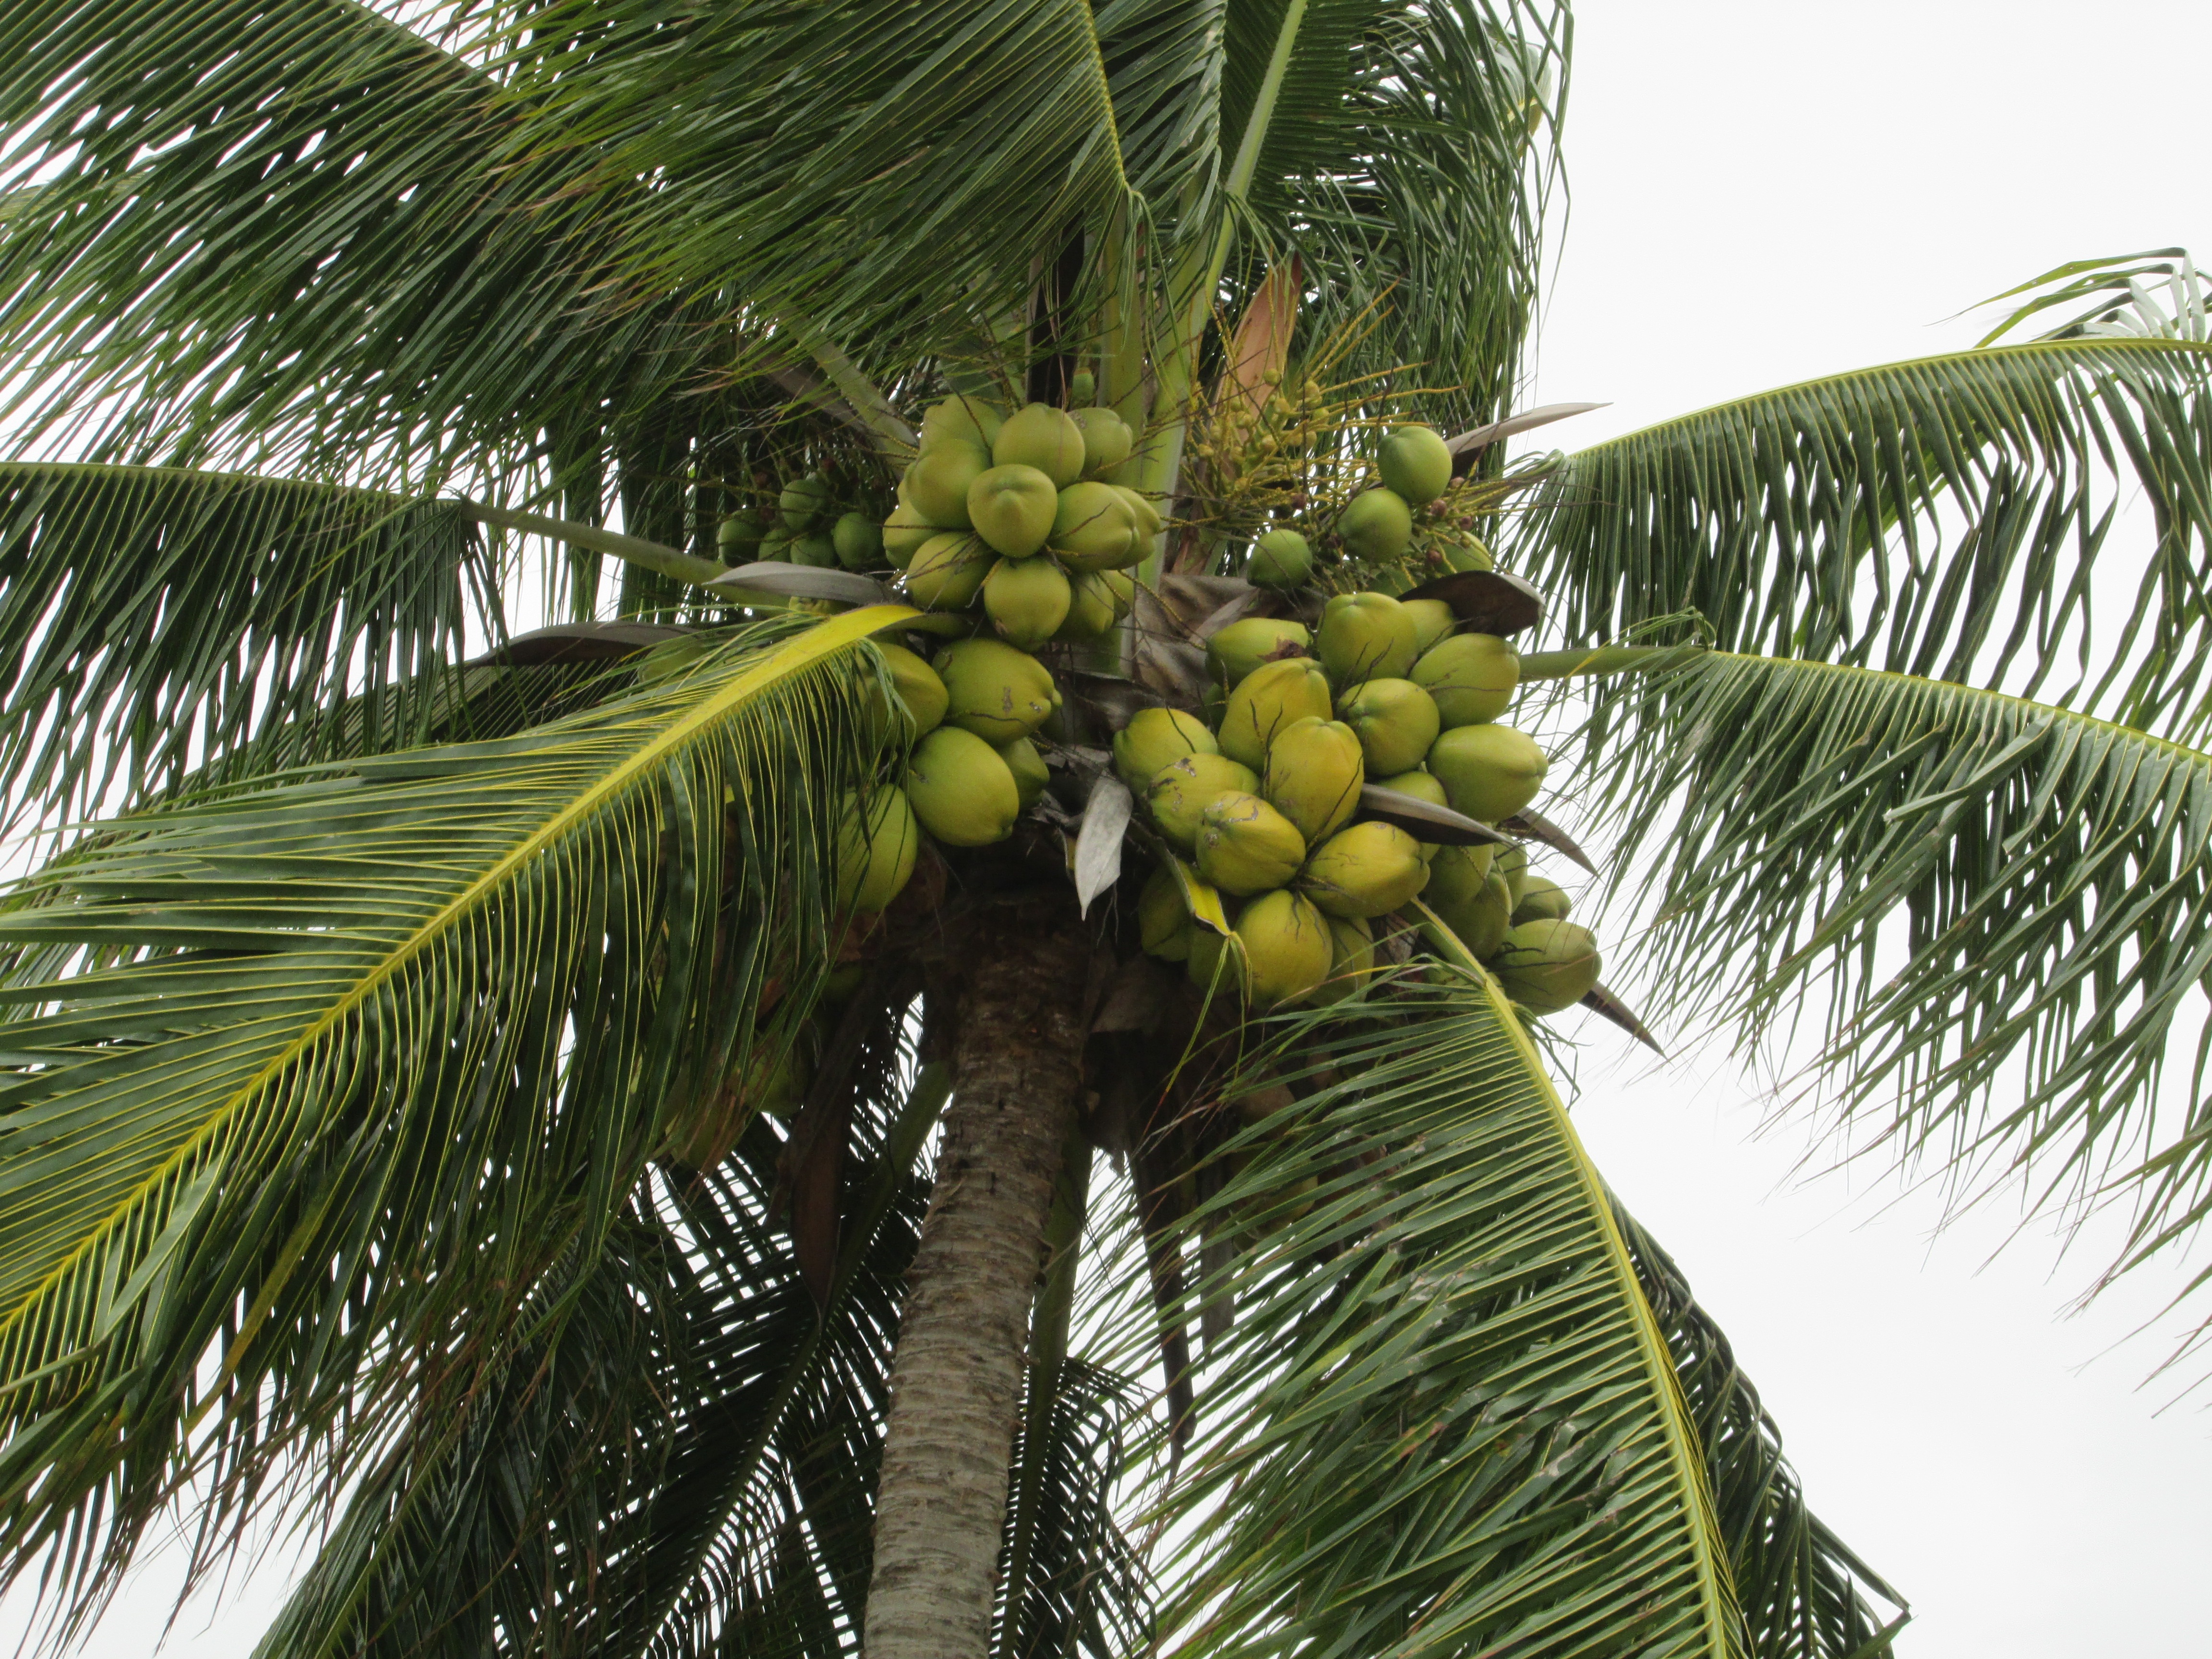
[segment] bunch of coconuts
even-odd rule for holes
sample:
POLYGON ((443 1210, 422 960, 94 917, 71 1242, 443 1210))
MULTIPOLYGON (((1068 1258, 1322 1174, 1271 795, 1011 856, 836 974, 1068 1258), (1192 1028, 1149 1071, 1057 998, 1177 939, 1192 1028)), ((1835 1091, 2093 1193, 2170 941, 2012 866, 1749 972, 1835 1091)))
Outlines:
POLYGON ((880 521, 884 513, 879 501, 844 496, 828 474, 814 470, 781 484, 773 507, 741 509, 723 518, 717 527, 717 553, 724 562, 737 566, 761 559, 823 568, 839 567, 855 571, 880 570, 885 562, 880 521))
MULTIPOLYGON (((1383 568, 1404 564, 1411 553, 1436 573, 1491 569, 1494 562, 1486 547, 1462 527, 1438 517, 1437 503, 1453 484, 1454 459, 1440 434, 1425 425, 1405 424, 1393 429, 1380 446, 1376 459, 1380 483, 1354 494, 1328 528, 1327 538, 1345 557, 1383 568)), ((1315 550, 1305 533, 1285 526, 1255 538, 1243 574, 1255 586, 1289 592, 1308 586, 1315 569, 1315 550)))
POLYGON ((1443 601, 1357 592, 1329 599, 1316 630, 1295 621, 1254 618, 1224 626, 1209 641, 1206 720, 1166 708, 1140 711, 1115 738, 1115 763, 1170 850, 1139 896, 1139 921, 1145 949, 1163 959, 1185 961, 1194 981, 1232 988, 1258 1008, 1355 996, 1375 966, 1376 928, 1419 896, 1528 1012, 1546 1015, 1577 1003, 1595 985, 1601 966, 1595 937, 1566 920, 1566 895, 1528 871, 1522 849, 1425 844, 1392 821, 1361 814, 1361 788, 1369 782, 1495 826, 1529 805, 1542 787, 1547 757, 1528 735, 1497 722, 1518 687, 1518 656, 1504 638, 1463 631, 1443 601), (1233 929, 1227 939, 1196 921, 1209 892, 1222 902, 1233 929))
POLYGON ((1086 642, 1103 638, 1131 606, 1134 583, 1124 572, 1143 559, 1160 526, 1160 515, 1142 495, 1109 479, 1129 457, 1134 437, 1120 416, 1109 407, 1061 410, 1039 402, 1008 416, 981 400, 955 396, 930 407, 924 416, 920 452, 901 477, 897 504, 881 526, 881 556, 902 575, 908 599, 927 611, 957 612, 980 608, 999 639, 1026 650, 1050 641, 1086 642))

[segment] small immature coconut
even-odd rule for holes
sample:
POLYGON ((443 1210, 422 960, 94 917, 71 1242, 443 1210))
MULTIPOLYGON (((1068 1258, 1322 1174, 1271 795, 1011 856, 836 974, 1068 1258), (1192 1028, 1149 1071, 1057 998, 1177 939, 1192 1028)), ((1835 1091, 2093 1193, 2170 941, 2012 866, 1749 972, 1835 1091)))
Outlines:
POLYGON ((1123 568, 1142 558, 1145 543, 1139 533, 1136 518, 1123 495, 1111 485, 1083 480, 1057 493, 1048 540, 1050 549, 1071 569, 1091 571, 1123 568))
POLYGON ((1342 830, 1317 848, 1299 877, 1299 887, 1328 915, 1364 920, 1389 913, 1420 893, 1429 879, 1429 866, 1421 860, 1419 845, 1408 833, 1380 821, 1364 821, 1342 830))
POLYGON ((834 539, 829 534, 817 531, 793 537, 786 545, 785 558, 793 563, 811 568, 829 568, 837 567, 839 560, 834 539))
POLYGON ((1588 930, 1565 921, 1542 919, 1513 926, 1507 933, 1492 965, 1503 988, 1512 1000, 1535 1015, 1547 1015, 1575 1005, 1595 986, 1602 968, 1595 937, 1588 930))
POLYGON ((996 747, 998 754, 1006 763, 1016 781, 1020 809, 1024 812, 1042 797, 1049 783, 1049 773, 1030 739, 1024 738, 996 747))
POLYGON ((1529 805, 1541 790, 1547 763, 1544 751, 1532 738, 1513 728, 1492 723, 1458 726, 1442 732, 1430 750, 1427 768, 1443 782, 1451 808, 1481 822, 1495 824, 1529 805))
POLYGON ((1018 465, 995 465, 978 475, 969 485, 967 500, 969 519, 976 533, 1002 556, 1017 559, 1027 558, 1042 549, 1052 531, 1059 494, 1049 478, 1036 469, 1018 465))
POLYGON ((1134 793, 1141 795, 1158 772, 1172 763, 1191 754, 1218 754, 1218 745, 1210 730, 1198 718, 1179 710, 1158 708, 1140 709, 1114 738, 1112 746, 1116 772, 1134 793))
POLYGON ((1245 570, 1245 578, 1257 586, 1279 591, 1293 590, 1304 585, 1310 576, 1313 562, 1312 550, 1305 537, 1296 531, 1285 528, 1268 531, 1255 539, 1245 570))
POLYGON ((933 536, 941 533, 915 509, 902 503, 896 507, 884 522, 880 538, 884 557, 890 567, 902 571, 908 568, 915 552, 933 536))
POLYGON ((782 522, 796 534, 812 529, 831 503, 831 492, 827 481, 819 472, 811 472, 784 485, 779 495, 778 508, 782 522))
POLYGON ((842 515, 832 526, 831 539, 839 563, 847 569, 858 571, 881 568, 885 563, 883 528, 866 514, 849 512, 842 515))
MULTIPOLYGON (((872 642, 888 672, 902 724, 910 739, 927 734, 942 722, 948 705, 948 693, 941 679, 927 663, 911 650, 879 639, 872 642)), ((875 711, 887 716, 891 709, 886 705, 875 711)), ((871 698, 872 709, 877 700, 871 698)))
POLYGON ((1338 520, 1336 529, 1346 550, 1356 557, 1373 562, 1388 562, 1402 557, 1410 544, 1412 527, 1410 509, 1404 499, 1388 489, 1370 489, 1353 497, 1338 520))
POLYGON ((1265 1007, 1291 1004, 1307 998, 1328 977, 1334 950, 1327 919, 1307 898, 1285 889, 1267 892, 1242 907, 1234 928, 1243 946, 1248 995, 1255 1006, 1265 1007))
POLYGON ((1314 647, 1333 684, 1341 689, 1372 678, 1404 678, 1415 663, 1417 635, 1414 620, 1398 600, 1376 592, 1336 595, 1327 603, 1314 647))
POLYGON ((983 607, 1000 638, 1024 649, 1031 649, 1050 639, 1064 623, 1073 602, 1068 576, 1049 557, 1000 558, 988 575, 982 586, 983 607))
POLYGON ((948 690, 947 722, 973 732, 994 744, 1027 735, 1043 724, 1059 701, 1049 672, 1035 657, 999 641, 980 637, 957 641, 939 653, 933 664, 948 690))
POLYGON ((1407 772, 1421 763, 1441 729, 1437 708, 1428 692, 1407 679, 1370 678, 1338 699, 1339 714, 1358 736, 1369 774, 1382 776, 1407 772))
POLYGON ((1406 611, 1414 619, 1417 654, 1425 654, 1452 634, 1457 624, 1456 615, 1444 601, 1431 599, 1401 600, 1406 611))
POLYGON ((1164 960, 1182 961, 1188 957, 1193 922, 1178 884, 1166 868, 1156 867, 1139 893, 1137 909, 1140 944, 1145 952, 1164 960))
POLYGON ((904 575, 904 590, 911 601, 926 611, 963 611, 975 600, 996 557, 981 539, 966 532, 941 532, 927 541, 914 553, 904 575))
POLYGON ((1286 885, 1297 872, 1306 853, 1304 840, 1288 819, 1256 794, 1231 791, 1218 798, 1204 810, 1196 854, 1200 873, 1223 891, 1245 896, 1286 885))
POLYGON ((1310 654, 1310 637, 1308 629, 1297 622, 1282 619, 1252 617, 1234 622, 1217 630, 1206 642, 1209 670, 1213 678, 1225 687, 1232 687, 1266 662, 1310 654))
POLYGON ((1425 653, 1414 665, 1410 678, 1428 690, 1435 700, 1443 727, 1449 728, 1495 720, 1509 706, 1518 684, 1519 658, 1510 643, 1498 636, 1465 633, 1448 638, 1425 653))
POLYGON ((941 726, 920 741, 910 757, 904 782, 907 797, 921 824, 935 839, 951 846, 982 846, 1006 838, 1021 811, 1018 786, 1009 767, 996 750, 972 732, 954 726, 941 726))
POLYGON ((877 788, 868 799, 864 817, 858 797, 848 797, 839 830, 836 892, 838 904, 867 915, 880 912, 897 896, 912 875, 920 843, 920 830, 908 799, 896 786, 885 785, 877 788))
POLYGON ((1262 792, 1266 799, 1296 826, 1308 845, 1316 845, 1347 822, 1357 807, 1364 775, 1359 739, 1351 727, 1340 722, 1307 717, 1279 730, 1268 747, 1262 792))
POLYGON ((1085 449, 1084 429, 1065 411, 1041 403, 1033 403, 1006 419, 991 444, 991 458, 995 465, 1017 465, 1033 467, 1047 475, 1056 490, 1078 482, 1084 469, 1085 449))
POLYGON ((1123 417, 1111 407, 1081 407, 1070 410, 1070 418, 1082 434, 1084 444, 1082 476, 1095 478, 1125 462, 1133 447, 1133 434, 1123 417))
POLYGON ((1407 425, 1396 428, 1382 442, 1378 454, 1379 470, 1383 484, 1412 506, 1423 506, 1442 495, 1450 486, 1454 459, 1443 439, 1434 428, 1423 425, 1407 425))
POLYGON ((1222 752, 1255 769, 1264 767, 1267 746, 1278 732, 1297 720, 1309 716, 1326 720, 1333 715, 1328 681, 1319 665, 1307 658, 1294 658, 1266 664, 1243 678, 1229 693, 1218 731, 1222 752))
POLYGON ((1195 855, 1206 809, 1225 795, 1255 793, 1261 785, 1258 777, 1247 767, 1217 753, 1193 752, 1168 763, 1148 780, 1142 791, 1152 818, 1164 838, 1188 857, 1195 855))
POLYGON ((1090 404, 1096 398, 1097 377, 1091 369, 1082 369, 1075 372, 1068 380, 1067 399, 1072 408, 1090 404))
POLYGON ((927 443, 902 477, 905 501, 929 523, 946 528, 969 528, 970 522, 968 501, 970 485, 992 466, 989 452, 974 444, 950 440, 927 443))
POLYGON ((716 552, 725 563, 737 565, 752 562, 765 530, 761 519, 751 510, 744 509, 722 519, 716 527, 716 552))
POLYGON ((940 441, 960 441, 988 452, 1005 419, 1002 410, 982 399, 957 394, 931 405, 924 413, 921 433, 924 448, 940 441))
POLYGON ((1332 959, 1328 979, 1314 994, 1313 1000, 1319 1005, 1332 1006, 1361 994, 1375 969, 1375 949, 1370 925, 1364 920, 1331 916, 1327 918, 1332 939, 1332 959))
POLYGON ((1571 897, 1553 881, 1530 872, 1524 876, 1511 918, 1514 926, 1539 920, 1565 921, 1571 911, 1571 897))
POLYGON ((1064 642, 1085 643, 1103 638, 1111 630, 1117 618, 1115 592, 1105 579, 1107 573, 1079 571, 1070 575, 1070 606, 1066 618, 1052 638, 1064 642))

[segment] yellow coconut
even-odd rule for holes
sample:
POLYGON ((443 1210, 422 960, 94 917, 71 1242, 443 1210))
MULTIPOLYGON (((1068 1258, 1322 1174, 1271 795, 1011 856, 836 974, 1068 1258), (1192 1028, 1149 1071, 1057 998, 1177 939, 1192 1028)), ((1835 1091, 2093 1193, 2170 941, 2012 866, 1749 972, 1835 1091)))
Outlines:
POLYGON ((1334 945, 1327 919, 1308 899, 1286 890, 1267 892, 1242 907, 1234 928, 1243 947, 1248 995, 1258 1007, 1291 1004, 1309 997, 1328 976, 1334 957, 1334 945))
POLYGON ((903 491, 908 504, 930 523, 946 528, 968 528, 970 523, 968 502, 969 486, 992 465, 989 452, 975 444, 949 440, 926 445, 903 474, 903 491))
POLYGON ((1457 624, 1457 619, 1450 606, 1442 600, 1429 599, 1401 600, 1406 612, 1414 619, 1417 653, 1424 654, 1452 634, 1457 624))
POLYGON ((1020 808, 1024 812, 1042 797, 1049 784, 1049 773, 1033 743, 1025 737, 996 747, 1000 758, 1006 762, 1016 782, 1020 808))
POLYGON ((912 602, 924 610, 956 611, 964 609, 975 600, 996 558, 989 548, 978 538, 965 531, 941 532, 922 544, 912 556, 904 575, 905 592, 912 602))
POLYGON ((1146 547, 1135 516, 1122 494, 1109 485, 1092 481, 1082 481, 1058 492, 1048 541, 1051 550, 1072 569, 1091 571, 1124 568, 1141 559, 1146 547))
POLYGON ((1206 810, 1224 795, 1256 793, 1261 781, 1249 768, 1217 753, 1193 752, 1183 756, 1161 768, 1146 784, 1143 793, 1149 811, 1162 836, 1187 857, 1195 855, 1206 810))
MULTIPOLYGON (((907 737, 913 738, 924 735, 942 723, 949 697, 943 682, 927 663, 911 650, 879 639, 872 643, 884 659, 907 737)), ((890 713, 878 695, 871 698, 872 713, 879 717, 890 713)))
POLYGON ((1049 557, 1000 558, 981 586, 984 610, 1001 639, 1024 649, 1032 649, 1052 637, 1065 622, 1073 602, 1069 577, 1049 557))
POLYGON ((1083 434, 1084 452, 1082 471, 1085 477, 1097 477, 1126 461, 1133 446, 1133 434, 1121 415, 1111 407, 1087 407, 1071 410, 1070 418, 1083 434))
POLYGON ((1403 678, 1415 663, 1417 635, 1415 621, 1398 600, 1375 592, 1336 595, 1328 602, 1315 641, 1315 652, 1335 687, 1348 687, 1371 678, 1403 678))
POLYGON ((1421 857, 1419 845, 1408 833, 1380 821, 1365 821, 1340 830, 1316 849, 1299 876, 1299 888, 1328 915, 1366 920, 1394 910, 1421 892, 1429 878, 1429 868, 1421 857))
POLYGON ((1375 969, 1375 951, 1371 927, 1362 919, 1327 917, 1332 939, 1332 959, 1327 981, 1313 995, 1316 1004, 1333 1005, 1360 994, 1375 969))
POLYGON ((1431 749, 1426 765, 1443 783, 1452 808, 1485 823, 1497 823, 1529 805, 1540 791, 1548 763, 1543 750, 1532 738, 1514 728, 1493 724, 1475 724, 1443 731, 1431 749))
POLYGON ((1571 911, 1571 898, 1562 888, 1545 877, 1531 872, 1525 874, 1517 896, 1512 919, 1515 926, 1539 920, 1565 921, 1571 911))
POLYGON ((1402 557, 1410 544, 1412 529, 1411 513, 1405 500, 1389 489, 1371 489, 1355 495, 1340 516, 1335 528, 1347 552, 1359 559, 1375 562, 1389 562, 1402 557))
POLYGON ((1267 662, 1310 654, 1311 636, 1304 624, 1285 619, 1251 617, 1234 622, 1217 630, 1206 641, 1208 667, 1216 682, 1231 688, 1267 662))
POLYGON ((1359 737, 1368 773, 1380 777, 1406 772, 1420 764, 1439 733, 1440 724, 1436 707, 1429 694, 1416 684, 1402 678, 1374 678, 1364 681, 1338 699, 1338 713, 1359 737))
POLYGON ((1187 977, 1192 984, 1207 995, 1241 1000, 1245 993, 1245 969, 1242 941, 1232 933, 1225 938, 1208 928, 1194 924, 1188 935, 1189 949, 1185 959, 1187 977))
POLYGON ((1019 788, 1010 768, 997 750, 981 738, 956 726, 941 726, 920 741, 910 757, 903 786, 915 814, 932 836, 951 846, 981 846, 1006 838, 1021 811, 1019 788))
POLYGON ((881 539, 884 557, 891 568, 905 571, 917 550, 939 532, 927 520, 918 510, 902 503, 893 509, 882 526, 881 539))
POLYGON ((921 434, 925 447, 941 441, 960 441, 988 452, 1005 420, 1003 411, 983 399, 957 394, 930 406, 924 413, 921 434))
POLYGON ((1466 633, 1446 639, 1426 651, 1414 665, 1410 678, 1427 690, 1436 702, 1443 726, 1447 728, 1492 721, 1509 707, 1518 683, 1519 659, 1510 644, 1498 636, 1466 633))
POLYGON ((1310 659, 1296 658, 1266 664, 1243 678, 1228 694, 1218 732, 1222 752, 1255 769, 1264 767, 1267 750, 1276 733, 1297 720, 1310 717, 1328 720, 1333 714, 1327 678, 1319 665, 1310 659))
POLYGON ((1205 808, 1197 840, 1196 860, 1201 876, 1226 893, 1247 896, 1284 886, 1296 876, 1305 857, 1305 842, 1291 823, 1259 795, 1242 791, 1224 793, 1205 808))
POLYGON ((1084 429, 1065 411, 1041 403, 1032 403, 1005 420, 991 445, 992 461, 998 465, 1017 465, 1032 467, 1048 475, 1055 489, 1062 489, 1077 482, 1084 469, 1085 449, 1084 429))
POLYGON ((1540 1017, 1575 1005, 1595 986, 1601 970, 1601 959, 1595 938, 1589 930, 1562 920, 1541 919, 1516 925, 1508 930, 1491 965, 1507 994, 1523 1007, 1540 1017))
POLYGON ((838 904, 862 913, 878 913, 895 899, 911 877, 920 844, 920 829, 907 798, 896 785, 878 787, 868 799, 864 817, 858 797, 848 797, 839 830, 836 892, 838 904))
POLYGON ((1382 442, 1378 457, 1378 468, 1383 484, 1411 506, 1423 506, 1443 494, 1449 486, 1453 471, 1453 457, 1439 433, 1425 425, 1407 425, 1396 428, 1382 442))
POLYGON ((1286 527, 1267 532, 1255 539, 1245 568, 1245 578, 1255 586, 1278 591, 1293 590, 1304 585, 1310 576, 1314 561, 1310 545, 1304 536, 1286 527))
POLYGON ((1137 913, 1141 948, 1147 953, 1167 961, 1184 961, 1189 954, 1193 921, 1178 883, 1165 868, 1156 867, 1139 893, 1137 913))
POLYGON ((1048 671, 1034 656, 998 640, 977 638, 957 642, 939 653, 933 665, 948 688, 947 721, 994 743, 1005 743, 1035 732, 1051 714, 1059 699, 1048 671))
POLYGON ((1212 732, 1200 719, 1180 710, 1160 708, 1140 709, 1114 738, 1112 746, 1116 771, 1132 791, 1141 795, 1158 772, 1175 761, 1193 754, 1218 755, 1219 747, 1212 732))
MULTIPOLYGON (((1449 807, 1449 802, 1441 781, 1422 769, 1414 769, 1388 777, 1370 781, 1379 787, 1390 790, 1440 807, 1449 807)), ((1438 843, 1421 841, 1423 860, 1432 863, 1442 848, 1438 843)))
POLYGON ((967 502, 969 521, 975 532, 1002 556, 1017 559, 1026 558, 1042 550, 1052 530, 1059 493, 1048 477, 1037 469, 1017 465, 993 466, 978 475, 969 486, 967 502))
POLYGON ((1297 827, 1308 845, 1317 845, 1350 819, 1357 807, 1364 776, 1359 738, 1345 723, 1310 717, 1294 722, 1277 732, 1268 749, 1261 793, 1297 827))

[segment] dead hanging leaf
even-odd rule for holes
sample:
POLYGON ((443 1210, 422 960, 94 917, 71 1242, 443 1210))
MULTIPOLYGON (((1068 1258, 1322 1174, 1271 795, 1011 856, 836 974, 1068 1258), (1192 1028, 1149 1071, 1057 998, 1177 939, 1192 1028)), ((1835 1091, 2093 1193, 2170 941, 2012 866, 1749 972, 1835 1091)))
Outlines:
POLYGON ((531 666, 618 659, 700 632, 696 629, 632 622, 611 621, 550 625, 514 636, 504 645, 470 660, 466 666, 531 666))
POLYGON ((1463 476, 1483 449, 1505 438, 1583 413, 1609 406, 1607 403, 1565 403, 1540 406, 1463 433, 1447 441, 1447 447, 1454 457, 1455 474, 1463 476))
POLYGON ((1665 1053, 1637 1014, 1601 983, 1595 986, 1580 1000, 1581 1003, 1626 1031, 1664 1059, 1665 1053))
POLYGON ((1133 813, 1133 799, 1127 787, 1111 773, 1102 773, 1092 784, 1076 844, 1073 874, 1080 912, 1086 916, 1090 902, 1115 883, 1120 875, 1125 836, 1133 813))
POLYGON ((1501 822, 1500 829, 1523 839, 1534 840, 1555 850, 1592 875, 1599 874, 1596 866, 1569 834, 1533 810, 1526 808, 1501 822))
POLYGON ((1437 845, 1512 844, 1509 836, 1496 829, 1443 806, 1373 784, 1362 786, 1358 808, 1363 817, 1389 823, 1413 836, 1417 840, 1437 845))
POLYGON ((872 578, 850 571, 767 561, 744 565, 729 571, 705 586, 741 595, 745 592, 827 600, 836 603, 859 605, 895 603, 897 598, 888 586, 872 578))
POLYGON ((1400 596, 1402 600, 1439 599, 1452 610, 1461 626, 1471 631, 1507 637, 1538 625, 1544 614, 1544 599, 1540 592, 1524 580, 1508 573, 1496 570, 1455 572, 1420 584, 1400 596))

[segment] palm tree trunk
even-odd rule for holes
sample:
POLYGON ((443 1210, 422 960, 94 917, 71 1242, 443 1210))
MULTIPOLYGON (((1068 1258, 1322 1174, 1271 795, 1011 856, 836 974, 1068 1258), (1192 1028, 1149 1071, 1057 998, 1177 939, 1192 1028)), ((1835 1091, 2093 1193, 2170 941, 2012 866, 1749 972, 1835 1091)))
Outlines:
POLYGON ((1066 894, 993 907, 964 947, 971 964, 955 1042, 955 1095, 945 1115, 935 1182, 901 1315, 875 1521, 874 1566, 863 1627, 865 1659, 986 1659, 1032 1299, 1053 1189, 1079 1091, 1090 942, 1066 894))

